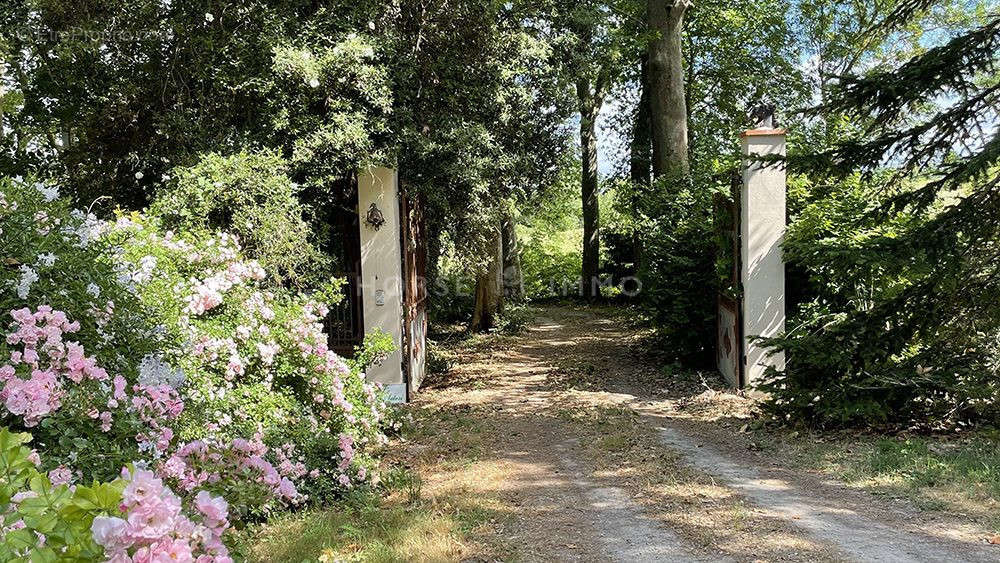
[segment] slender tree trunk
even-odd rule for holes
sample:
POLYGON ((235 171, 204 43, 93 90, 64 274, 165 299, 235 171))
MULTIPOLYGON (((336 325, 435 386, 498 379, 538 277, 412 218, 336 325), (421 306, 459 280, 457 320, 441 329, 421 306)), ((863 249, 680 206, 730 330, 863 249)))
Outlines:
POLYGON ((473 331, 483 331, 491 329, 496 325, 497 317, 501 310, 503 300, 502 269, 503 255, 501 230, 493 230, 489 250, 489 261, 486 271, 477 276, 475 295, 475 303, 473 315, 469 328, 473 331))
POLYGON ((683 26, 683 16, 689 5, 688 0, 647 0, 647 18, 649 28, 657 33, 657 37, 649 45, 650 101, 651 117, 653 176, 657 177, 669 173, 687 173, 689 169, 688 158, 687 115, 685 99, 681 41, 683 26))
POLYGON ((596 127, 596 121, 600 108, 600 99, 592 94, 590 82, 583 78, 576 83, 579 101, 582 174, 582 203, 583 227, 582 272, 583 295, 589 300, 600 297, 599 277, 599 253, 600 247, 599 226, 600 222, 598 192, 599 184, 596 127))
POLYGON ((503 259, 503 288, 505 301, 519 301, 523 298, 524 290, 524 283, 520 257, 520 251, 515 228, 515 222, 512 217, 507 217, 503 220, 501 232, 503 259))

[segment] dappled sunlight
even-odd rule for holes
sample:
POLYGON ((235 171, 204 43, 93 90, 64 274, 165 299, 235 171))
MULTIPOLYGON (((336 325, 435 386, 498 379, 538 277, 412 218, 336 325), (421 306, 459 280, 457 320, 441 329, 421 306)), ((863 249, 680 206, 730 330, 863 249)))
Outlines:
MULTIPOLYGON (((709 553, 736 556, 740 549, 757 549, 761 543, 775 546, 759 551, 779 559, 790 558, 783 551, 794 547, 803 559, 817 560, 824 549, 769 523, 766 539, 754 538, 748 528, 734 529, 733 518, 742 497, 704 477, 676 468, 674 455, 649 449, 650 442, 637 439, 632 405, 639 405, 650 388, 676 387, 641 361, 642 353, 622 344, 637 344, 631 331, 620 330, 615 318, 595 320, 591 312, 549 309, 550 317, 572 319, 576 322, 559 323, 554 320, 540 324, 545 330, 532 329, 525 337, 495 350, 477 348, 459 352, 463 360, 446 376, 450 384, 418 398, 415 407, 459 415, 448 424, 468 428, 462 419, 474 420, 480 431, 465 439, 474 461, 456 462, 464 475, 483 470, 484 480, 476 485, 483 494, 498 493, 518 509, 515 520, 526 522, 515 535, 518 541, 547 546, 541 554, 553 549, 571 559, 579 557, 580 546, 595 542, 586 538, 588 526, 578 520, 591 509, 620 519, 625 506, 644 506, 653 520, 672 524, 668 529, 678 529, 682 537, 696 537, 695 545, 709 553), (566 545, 552 545, 552 535, 575 538, 566 545), (584 460, 577 470, 563 465, 580 454, 584 460), (573 471, 585 471, 595 483, 587 486, 573 471), (640 458, 612 463, 625 450, 640 458), (698 539, 711 536, 728 538, 720 545, 698 539), (552 448, 572 435, 575 445, 552 448), (540 523, 549 533, 540 533, 531 523, 540 523), (681 476, 666 484, 661 480, 668 475, 681 476), (509 474, 511 478, 497 480, 499 474, 509 474), (572 357, 562 351, 573 348, 572 357), (588 446, 578 445, 584 436, 588 446)), ((687 392, 651 403, 674 412, 673 399, 697 398, 705 389, 700 380, 692 380, 687 392)), ((443 490, 474 490, 465 478, 441 475, 443 490)), ((600 537, 606 531, 591 529, 589 533, 600 537)), ((449 450, 462 452, 454 442, 449 450)))
MULTIPOLYGON (((716 374, 660 368, 640 333, 628 327, 617 311, 545 308, 547 318, 520 337, 502 337, 494 348, 481 338, 458 343, 455 353, 460 360, 411 406, 421 429, 408 447, 429 476, 424 491, 433 498, 453 496, 469 499, 464 511, 484 502, 499 520, 489 529, 510 541, 506 548, 527 559, 587 560, 588 554, 632 552, 635 538, 652 537, 664 560, 678 559, 677 552, 690 553, 695 558, 747 560, 747 553, 760 560, 843 561, 845 549, 868 549, 871 539, 894 529, 918 535, 947 554, 952 542, 969 540, 974 531, 948 524, 937 525, 896 507, 880 509, 863 493, 781 465, 781 459, 764 451, 769 447, 755 428, 756 402, 727 388, 716 374), (700 437, 694 444, 675 444, 662 439, 668 427, 677 435, 700 437), (861 544, 851 543, 855 529, 883 521, 861 544)), ((839 460, 831 451, 830 465, 839 460)))

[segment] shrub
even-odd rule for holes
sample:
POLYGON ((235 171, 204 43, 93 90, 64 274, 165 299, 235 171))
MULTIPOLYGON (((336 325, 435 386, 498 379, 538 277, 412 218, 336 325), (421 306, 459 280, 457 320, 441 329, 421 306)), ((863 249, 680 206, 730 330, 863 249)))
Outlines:
POLYGON ((582 210, 579 194, 579 162, 572 161, 563 164, 553 184, 544 187, 543 195, 526 207, 517 227, 517 236, 521 253, 521 264, 525 296, 534 299, 579 295, 582 266, 581 248, 583 243, 582 210))
POLYGON ((248 256, 258 261, 270 280, 277 284, 287 282, 298 287, 304 287, 317 280, 325 270, 326 258, 313 244, 310 229, 304 218, 305 209, 296 197, 297 188, 288 177, 286 162, 273 152, 241 153, 230 155, 206 154, 194 166, 175 168, 170 182, 158 193, 151 207, 151 214, 161 218, 165 228, 187 232, 221 230, 237 236, 248 256))
POLYGON ((0 346, 0 416, 10 427, 30 431, 45 456, 41 468, 60 481, 111 480, 129 462, 152 471, 187 502, 202 492, 227 496, 235 519, 259 518, 279 509, 307 501, 321 501, 378 483, 376 449, 387 440, 384 431, 395 422, 381 389, 364 381, 362 370, 386 354, 385 339, 372 334, 357 363, 348 363, 328 349, 322 323, 327 307, 316 300, 338 295, 335 282, 309 296, 279 288, 256 261, 245 258, 233 235, 198 229, 179 235, 163 229, 161 219, 138 214, 124 215, 109 224, 70 210, 51 188, 0 180, 0 242, 12 252, 0 271, 0 302, 13 319, 0 346))
POLYGON ((645 232, 640 271, 642 303, 657 329, 662 349, 673 359, 696 366, 709 365, 714 351, 716 303, 719 286, 715 271, 715 251, 712 215, 712 193, 718 187, 709 179, 696 180, 689 177, 679 179, 663 178, 645 193, 634 197, 645 204, 638 228, 645 232))
POLYGON ((525 241, 522 245, 521 262, 526 296, 532 299, 573 296, 579 294, 579 282, 582 265, 581 251, 583 238, 582 228, 574 227, 563 230, 548 230, 539 226, 521 226, 518 231, 519 240, 525 241))
POLYGON ((534 319, 533 310, 527 305, 512 303, 506 303, 496 321, 495 331, 503 334, 512 335, 516 335, 525 331, 530 323, 534 319))
POLYGON ((0 427, 0 471, 5 477, 0 483, 0 507, 3 511, 4 536, 0 546, 0 556, 5 561, 92 561, 104 559, 115 561, 151 561, 153 556, 168 556, 169 560, 227 563, 232 561, 222 538, 229 527, 228 506, 225 500, 201 490, 185 504, 150 471, 133 466, 122 470, 121 477, 106 483, 95 482, 90 486, 72 485, 52 474, 45 476, 35 466, 40 463, 38 454, 26 446, 33 438, 27 433, 14 434, 0 427))
POLYGON ((934 316, 936 308, 954 305, 936 298, 915 302, 917 292, 926 291, 927 284, 937 284, 938 265, 923 252, 896 252, 897 244, 921 229, 948 204, 943 200, 924 215, 905 211, 885 217, 873 214, 892 193, 876 192, 857 175, 819 189, 807 185, 803 192, 815 191, 789 228, 783 248, 790 263, 808 273, 810 295, 790 319, 788 334, 765 342, 787 353, 789 360, 785 372, 771 372, 762 387, 772 395, 767 407, 777 417, 828 426, 891 423, 949 426, 962 419, 996 418, 997 335, 1000 324, 986 302, 969 312, 969 324, 932 322, 930 330, 921 328, 926 315, 934 316))
POLYGON ((432 339, 427 339, 427 358, 426 367, 428 374, 439 375, 448 373, 453 367, 453 359, 446 349, 432 339))
MULTIPOLYGON (((328 495, 367 483, 372 475, 372 459, 366 454, 357 457, 347 442, 366 448, 385 442, 383 431, 390 422, 389 408, 378 386, 364 382, 360 371, 386 354, 385 338, 369 335, 352 365, 329 350, 322 324, 328 308, 313 298, 343 295, 329 288, 306 296, 267 284, 266 273, 255 261, 244 258, 235 237, 196 229, 180 234, 164 230, 158 218, 133 214, 119 218, 110 236, 123 240, 122 260, 136 269, 153 263, 150 278, 138 288, 143 303, 159 312, 174 351, 171 361, 186 374, 185 410, 177 426, 182 448, 194 443, 224 457, 233 455, 233 441, 255 439, 262 445, 254 450, 254 455, 294 451, 294 462, 286 464, 279 477, 294 479, 305 487, 305 495, 280 493, 276 487, 258 489, 261 495, 244 503, 235 498, 232 503, 237 514, 265 515, 285 502, 303 500, 310 492, 328 495), (306 464, 308 472, 293 470, 296 461, 306 464)), ((251 471, 248 475, 254 483, 261 475, 251 471)))
POLYGON ((46 447, 50 468, 66 464, 79 468, 85 478, 111 478, 124 463, 138 458, 137 433, 144 425, 125 399, 139 379, 138 358, 153 354, 164 342, 149 312, 132 292, 135 281, 117 258, 117 249, 101 236, 107 227, 93 217, 69 209, 53 187, 0 178, 0 242, 5 254, 0 270, 0 310, 4 319, 0 326, 5 339, 0 342, 0 375, 3 381, 1 420, 15 428, 31 429, 37 441, 46 447))

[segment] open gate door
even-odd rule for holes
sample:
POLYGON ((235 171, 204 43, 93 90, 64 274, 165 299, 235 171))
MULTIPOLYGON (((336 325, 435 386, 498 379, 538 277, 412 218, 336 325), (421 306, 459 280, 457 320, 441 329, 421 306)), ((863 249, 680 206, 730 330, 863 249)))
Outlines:
POLYGON ((408 395, 414 393, 419 387, 426 372, 427 298, 426 275, 426 239, 422 206, 419 194, 410 194, 403 190, 400 199, 402 223, 402 236, 404 283, 404 369, 406 377, 408 395))
POLYGON ((726 197, 718 192, 714 196, 714 227, 719 245, 717 261, 729 265, 726 279, 722 280, 717 300, 717 337, 716 356, 717 368, 731 386, 741 388, 745 385, 744 372, 744 340, 742 330, 742 309, 740 275, 741 268, 740 237, 739 188, 742 181, 738 174, 732 176, 731 197, 726 197))

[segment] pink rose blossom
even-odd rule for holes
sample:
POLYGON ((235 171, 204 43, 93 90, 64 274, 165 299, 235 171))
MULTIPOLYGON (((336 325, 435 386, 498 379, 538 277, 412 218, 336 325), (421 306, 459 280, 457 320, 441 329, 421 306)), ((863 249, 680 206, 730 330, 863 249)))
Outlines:
POLYGON ((64 466, 59 466, 49 472, 48 477, 53 486, 57 486, 65 484, 70 484, 74 479, 72 471, 68 468, 64 466))

